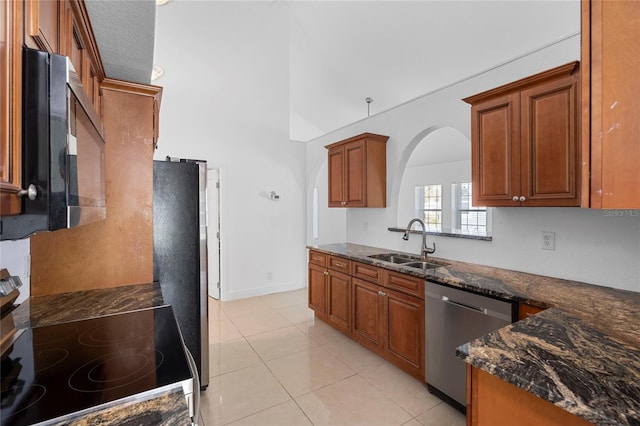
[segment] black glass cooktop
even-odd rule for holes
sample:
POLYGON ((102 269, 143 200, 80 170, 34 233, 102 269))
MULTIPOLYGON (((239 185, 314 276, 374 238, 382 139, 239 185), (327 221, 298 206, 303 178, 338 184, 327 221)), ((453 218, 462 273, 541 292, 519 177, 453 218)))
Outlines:
POLYGON ((159 308, 47 326, 26 330, 2 357, 1 370, 1 425, 29 425, 57 418, 143 393, 188 381, 192 378, 187 362, 182 341, 172 309, 168 306, 159 308))

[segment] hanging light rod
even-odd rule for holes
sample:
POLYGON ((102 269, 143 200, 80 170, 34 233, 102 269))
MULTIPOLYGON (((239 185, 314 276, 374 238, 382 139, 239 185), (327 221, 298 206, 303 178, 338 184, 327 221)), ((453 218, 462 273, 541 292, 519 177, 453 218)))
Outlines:
POLYGON ((370 114, 370 105, 373 101, 373 99, 371 97, 367 97, 365 100, 367 104, 367 115, 369 118, 370 114))

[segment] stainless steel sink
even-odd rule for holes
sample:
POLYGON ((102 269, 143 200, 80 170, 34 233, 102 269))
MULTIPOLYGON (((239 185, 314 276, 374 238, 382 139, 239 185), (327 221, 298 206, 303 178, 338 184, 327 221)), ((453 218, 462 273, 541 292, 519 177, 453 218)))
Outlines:
POLYGON ((420 258, 418 257, 403 254, 391 253, 383 253, 385 254, 370 255, 369 258, 380 260, 396 264, 405 264, 420 261, 420 258))
POLYGON ((437 267, 445 266, 440 264, 429 262, 420 261, 420 262, 405 263, 402 266, 419 269, 425 270, 439 268, 437 267))

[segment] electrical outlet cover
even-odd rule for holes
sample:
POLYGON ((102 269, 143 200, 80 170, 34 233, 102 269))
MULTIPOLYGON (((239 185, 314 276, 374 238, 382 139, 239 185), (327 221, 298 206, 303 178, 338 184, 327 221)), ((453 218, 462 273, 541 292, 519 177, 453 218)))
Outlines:
POLYGON ((555 233, 553 232, 543 231, 542 234, 542 243, 541 248, 545 250, 555 250, 555 233))

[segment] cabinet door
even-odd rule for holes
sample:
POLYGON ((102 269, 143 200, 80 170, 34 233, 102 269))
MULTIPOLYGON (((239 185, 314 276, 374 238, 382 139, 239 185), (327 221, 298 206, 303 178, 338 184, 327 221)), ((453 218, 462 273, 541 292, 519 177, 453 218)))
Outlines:
POLYGON ((31 47, 46 51, 53 53, 60 53, 60 29, 61 7, 59 0, 25 0, 25 33, 28 37, 25 39, 25 43, 31 47))
POLYGON ((519 108, 520 98, 518 93, 480 103, 472 106, 471 132, 472 136, 472 168, 473 206, 519 206, 520 202, 512 199, 520 196, 520 173, 519 108))
POLYGON ((328 294, 327 299, 327 311, 328 319, 335 327, 348 334, 351 329, 351 277, 345 274, 333 271, 329 271, 327 278, 327 290, 328 294))
POLYGON ((345 198, 344 193, 345 178, 344 174, 345 166, 345 152, 344 147, 337 147, 329 150, 328 155, 328 207, 343 207, 345 198))
POLYGON ((383 298, 381 294, 382 287, 356 278, 352 278, 353 334, 354 338, 362 344, 371 348, 376 351, 383 346, 383 337, 384 329, 383 325, 384 317, 384 311, 383 298))
POLYGON ((345 148, 346 167, 345 172, 346 177, 345 182, 345 195, 346 207, 366 207, 366 193, 365 182, 367 181, 366 170, 366 141, 358 141, 347 144, 345 148))
POLYGON ((589 426, 591 423, 566 411, 559 407, 478 368, 469 366, 467 370, 467 396, 468 400, 467 413, 467 426, 490 426, 510 424, 517 424, 521 426, 589 426))
POLYGON ((22 173, 21 161, 22 157, 21 110, 21 93, 22 53, 21 49, 22 41, 22 3, 18 1, 3 1, 0 5, 0 146, 0 215, 20 214, 22 204, 20 198, 16 196, 22 185, 22 173))
POLYGON ((386 328, 385 351, 394 357, 397 364, 422 379, 424 378, 424 346, 425 308, 423 300, 391 290, 386 289, 386 328))
POLYGON ((591 152, 591 177, 590 206, 594 208, 613 209, 640 209, 640 174, 637 169, 640 162, 640 144, 637 139, 640 132, 640 79, 637 74, 640 67, 640 55, 637 50, 640 43, 640 1, 608 1, 594 0, 585 4, 587 14, 583 16, 583 34, 590 34, 590 62, 583 67, 591 66, 591 136, 585 148, 591 152), (584 28, 590 24, 590 28, 584 28))
POLYGON ((521 190, 520 195, 524 195, 523 206, 580 206, 579 187, 580 183, 579 174, 580 170, 578 142, 577 87, 578 79, 573 75, 526 89, 521 92, 520 144, 521 148, 521 190))
POLYGON ((317 315, 324 316, 326 315, 327 307, 326 269, 317 265, 309 264, 308 267, 308 297, 309 307, 315 311, 317 315))

